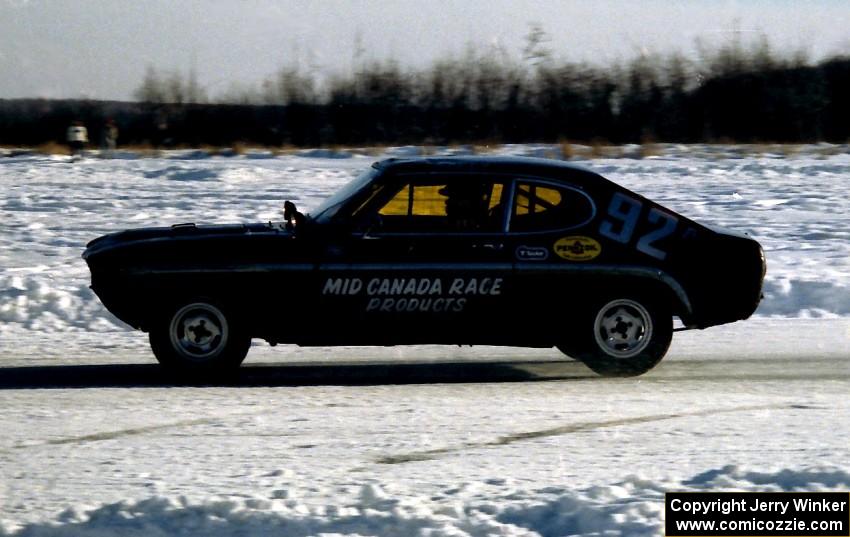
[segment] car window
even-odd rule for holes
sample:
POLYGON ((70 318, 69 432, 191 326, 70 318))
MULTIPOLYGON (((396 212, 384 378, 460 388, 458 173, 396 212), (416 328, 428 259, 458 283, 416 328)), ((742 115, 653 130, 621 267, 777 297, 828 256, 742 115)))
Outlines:
POLYGON ((571 228, 584 224, 592 218, 595 210, 593 203, 587 195, 577 189, 527 181, 519 181, 516 188, 516 192, 510 226, 511 231, 519 232, 540 231, 571 228))
POLYGON ((413 181, 405 183, 385 202, 377 208, 377 213, 380 217, 380 231, 387 232, 489 232, 501 230, 503 184, 476 178, 460 177, 452 180, 436 181, 429 177, 427 182, 418 183, 413 181))
POLYGON ((448 197, 441 193, 446 185, 417 185, 407 184, 378 211, 383 216, 428 216, 443 217, 447 216, 445 210, 445 203, 448 197))

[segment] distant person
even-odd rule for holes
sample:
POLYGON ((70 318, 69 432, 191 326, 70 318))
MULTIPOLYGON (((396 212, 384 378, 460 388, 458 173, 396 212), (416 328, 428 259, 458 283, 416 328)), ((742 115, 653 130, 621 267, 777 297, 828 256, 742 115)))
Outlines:
POLYGON ((82 156, 83 150, 88 142, 88 133, 86 128, 83 123, 79 121, 75 121, 68 129, 66 134, 66 138, 71 154, 72 159, 82 156))
POLYGON ((111 156, 112 152, 117 148, 118 129, 113 119, 109 118, 104 127, 102 135, 102 148, 107 156, 111 156))

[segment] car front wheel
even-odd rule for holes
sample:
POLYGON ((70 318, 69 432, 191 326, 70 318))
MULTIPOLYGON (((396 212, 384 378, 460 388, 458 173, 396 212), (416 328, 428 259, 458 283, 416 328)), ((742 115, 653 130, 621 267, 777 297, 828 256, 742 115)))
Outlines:
POLYGON ((186 372, 202 372, 206 373, 219 372, 237 368, 242 362, 247 354, 250 344, 250 338, 233 315, 229 315, 224 308, 205 300, 193 300, 167 310, 150 330, 150 342, 154 355, 161 364, 171 369, 186 372))
POLYGON ((593 371, 604 376, 635 376, 645 373, 659 363, 668 350, 672 337, 672 314, 662 305, 646 299, 624 296, 605 301, 592 310, 592 315, 582 324, 581 333, 574 343, 558 347, 565 353, 583 362, 593 371))

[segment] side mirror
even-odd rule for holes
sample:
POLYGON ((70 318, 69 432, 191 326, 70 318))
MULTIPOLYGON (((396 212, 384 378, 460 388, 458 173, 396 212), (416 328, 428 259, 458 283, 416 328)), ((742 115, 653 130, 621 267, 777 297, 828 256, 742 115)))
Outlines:
POLYGON ((284 218, 286 222, 285 226, 288 231, 293 231, 303 224, 305 220, 304 215, 298 211, 294 203, 288 200, 284 202, 284 218))

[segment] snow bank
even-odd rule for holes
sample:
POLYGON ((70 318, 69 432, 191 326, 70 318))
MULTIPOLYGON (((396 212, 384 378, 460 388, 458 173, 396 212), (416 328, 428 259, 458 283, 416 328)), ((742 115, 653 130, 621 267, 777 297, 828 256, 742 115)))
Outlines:
POLYGON ((325 149, 310 149, 308 150, 303 150, 296 153, 296 155, 302 157, 322 159, 346 159, 351 158, 355 155, 348 151, 325 149))
POLYGON ((190 535, 221 537, 249 535, 286 535, 290 537, 317 535, 528 536, 597 535, 656 536, 662 529, 664 493, 668 491, 806 491, 847 490, 850 486, 850 473, 840 469, 806 469, 763 472, 726 465, 682 480, 657 481, 633 476, 611 485, 572 490, 568 487, 550 487, 538 490, 513 489, 502 478, 445 489, 429 496, 391 494, 374 484, 363 484, 356 499, 341 505, 315 505, 300 501, 296 492, 280 488, 251 498, 239 497, 215 498, 203 501, 157 496, 142 500, 113 503, 97 507, 73 506, 60 513, 54 520, 17 527, 8 522, 0 530, 2 536, 52 537, 79 536, 115 537, 190 535))
POLYGON ((850 316, 850 287, 839 282, 818 280, 809 280, 784 276, 767 278, 763 290, 765 297, 757 311, 758 315, 782 317, 810 317, 817 318, 821 317, 850 316))
POLYGON ((2 324, 17 323, 27 329, 53 332, 71 330, 78 328, 97 332, 116 331, 127 331, 129 327, 107 312, 99 305, 95 295, 85 284, 69 285, 58 284, 53 277, 41 275, 8 275, 0 275, 0 333, 2 333, 2 324))

